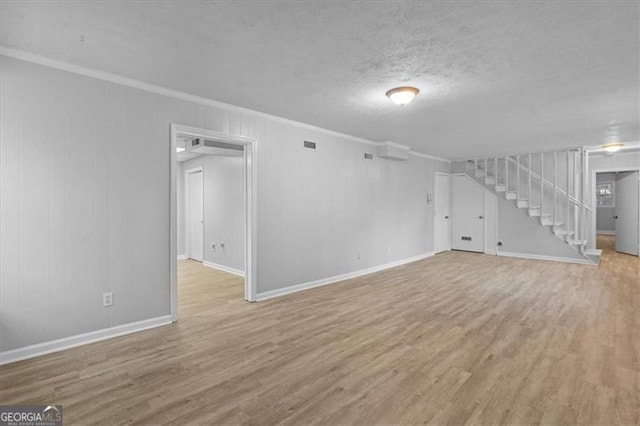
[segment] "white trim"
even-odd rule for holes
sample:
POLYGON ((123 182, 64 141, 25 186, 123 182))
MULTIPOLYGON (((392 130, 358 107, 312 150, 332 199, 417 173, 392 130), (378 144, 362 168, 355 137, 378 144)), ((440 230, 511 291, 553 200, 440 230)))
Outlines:
POLYGON ((370 274, 409 263, 421 260, 429 257, 434 256, 435 252, 427 252, 419 255, 377 266, 344 274, 334 276, 318 280, 286 287, 257 294, 257 300, 261 301, 301 291, 334 283, 370 274))
POLYGON ((449 163, 451 163, 451 160, 444 158, 425 154, 410 149, 409 154, 412 155, 423 158, 428 159, 449 163))
POLYGON ((177 254, 177 259, 180 260, 187 260, 188 258, 186 254, 179 254, 178 256, 177 254))
POLYGON ((172 317, 169 315, 154 318, 121 325, 50 341, 36 344, 4 352, 0 352, 0 365, 6 364, 72 348, 79 346, 133 333, 165 325, 172 323, 172 317))
POLYGON ((536 260, 551 261, 570 263, 583 264, 590 265, 594 265, 594 263, 588 259, 570 258, 551 256, 542 255, 527 253, 516 253, 500 251, 497 254, 498 256, 507 257, 536 260))
POLYGON ((237 269, 222 265, 207 261, 203 261, 202 264, 205 266, 225 272, 233 274, 238 276, 243 277, 245 276, 244 271, 239 270, 237 269))
POLYGON ((596 233, 598 235, 616 235, 616 231, 604 230, 597 230, 596 233))
MULTIPOLYGON (((345 138, 356 142, 378 146, 386 144, 377 142, 332 130, 261 112, 199 96, 171 89, 88 67, 83 67, 30 52, 5 46, 0 46, 0 54, 9 57, 89 77, 180 100, 233 112, 240 113, 267 119, 297 127, 334 136, 345 138)), ((409 154, 446 162, 451 162, 451 160, 425 154, 411 150, 409 154)))
MULTIPOLYGON (((590 227, 591 241, 589 241, 589 247, 595 250, 597 243, 597 198, 596 194, 597 188, 597 174, 600 173, 627 172, 626 171, 634 172, 634 171, 638 172, 640 177, 640 167, 612 167, 608 168, 591 170, 590 179, 590 199, 593 212, 591 216, 591 225, 590 227)), ((638 240, 640 246, 640 213, 639 212, 638 225, 638 240)), ((639 201, 640 199, 640 183, 639 185, 639 201)), ((639 211, 640 212, 640 206, 639 207, 639 211)))
POLYGON ((175 148, 177 135, 182 135, 205 138, 221 142, 244 146, 244 179, 245 259, 245 301, 256 301, 257 285, 257 185, 257 142, 255 138, 188 126, 172 123, 170 127, 171 131, 171 174, 171 193, 170 220, 171 236, 170 240, 171 264, 171 311, 173 321, 177 321, 178 315, 177 284, 177 217, 176 176, 177 164, 175 148))

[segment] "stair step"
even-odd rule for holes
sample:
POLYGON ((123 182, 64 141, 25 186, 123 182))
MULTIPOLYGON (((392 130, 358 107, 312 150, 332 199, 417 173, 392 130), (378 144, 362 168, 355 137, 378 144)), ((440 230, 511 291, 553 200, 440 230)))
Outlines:
POLYGON ((586 240, 568 239, 567 238, 567 243, 571 245, 585 246, 587 243, 587 241, 586 240))
POLYGON ((505 192, 506 190, 506 185, 503 183, 496 183, 495 188, 496 192, 505 192))
POLYGON ((598 264, 602 255, 602 250, 598 249, 586 249, 583 254, 587 257, 592 260, 594 264, 598 264))
POLYGON ((485 184, 495 184, 496 182, 496 178, 493 176, 486 176, 485 179, 485 184))
POLYGON ((569 237, 573 235, 574 233, 573 231, 561 230, 555 230, 553 231, 555 235, 561 238, 565 237, 569 237))
POLYGON ((540 206, 533 206, 529 208, 529 216, 534 217, 539 217, 542 215, 541 211, 540 206))
POLYGON ((505 194, 505 198, 508 200, 516 200, 517 198, 517 192, 513 191, 507 191, 505 194))
POLYGON ((479 178, 482 177, 484 177, 486 174, 484 170, 476 170, 475 172, 475 176, 479 178))
POLYGON ((541 224, 544 226, 557 226, 557 224, 556 224, 551 216, 552 215, 543 215, 541 218, 541 224))
POLYGON ((519 208, 528 208, 529 206, 529 200, 527 199, 521 199, 516 201, 516 206, 519 208))

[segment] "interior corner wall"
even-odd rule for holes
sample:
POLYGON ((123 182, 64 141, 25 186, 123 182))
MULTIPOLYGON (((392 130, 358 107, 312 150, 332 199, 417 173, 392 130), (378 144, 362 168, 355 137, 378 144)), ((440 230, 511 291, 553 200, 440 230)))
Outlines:
POLYGON ((364 152, 374 152, 373 146, 350 138, 250 113, 193 103, 4 56, 0 56, 1 124, 0 142, 0 352, 7 351, 170 314, 170 123, 175 123, 256 138, 258 147, 257 166, 257 293, 336 276, 433 251, 433 206, 427 204, 427 193, 433 193, 434 171, 449 171, 449 163, 412 155, 407 162, 362 159, 364 152), (102 293, 113 292, 114 306, 102 308, 102 293), (317 151, 302 149, 303 140, 317 141, 317 151))
MULTIPOLYGON (((204 261, 229 268, 244 272, 244 159, 240 157, 208 155, 204 155, 178 164, 182 181, 177 187, 177 199, 182 200, 182 204, 177 206, 184 218, 185 206, 185 193, 184 174, 186 170, 198 167, 203 167, 204 219, 204 261), (212 243, 216 248, 212 250, 212 243)), ((182 241, 184 250, 178 254, 186 254, 186 220, 178 221, 178 241, 182 241)))

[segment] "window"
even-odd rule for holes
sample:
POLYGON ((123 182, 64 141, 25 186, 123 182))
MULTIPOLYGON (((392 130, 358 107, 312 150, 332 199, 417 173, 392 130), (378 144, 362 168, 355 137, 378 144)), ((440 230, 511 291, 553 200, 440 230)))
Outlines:
POLYGON ((604 182, 596 184, 597 205, 607 207, 614 207, 614 182, 604 182))

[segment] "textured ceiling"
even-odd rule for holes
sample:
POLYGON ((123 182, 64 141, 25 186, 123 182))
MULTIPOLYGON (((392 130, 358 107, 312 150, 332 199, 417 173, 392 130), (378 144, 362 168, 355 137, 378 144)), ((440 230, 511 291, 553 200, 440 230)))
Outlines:
POLYGON ((598 144, 606 139, 639 140, 639 2, 439 2, 435 3, 361 2, 123 2, 15 2, 1 1, 1 44, 81 65, 377 141, 391 141, 406 144, 420 152, 452 158, 598 144), (409 84, 421 88, 421 93, 412 104, 401 108, 390 103, 383 94, 392 87, 409 84))

